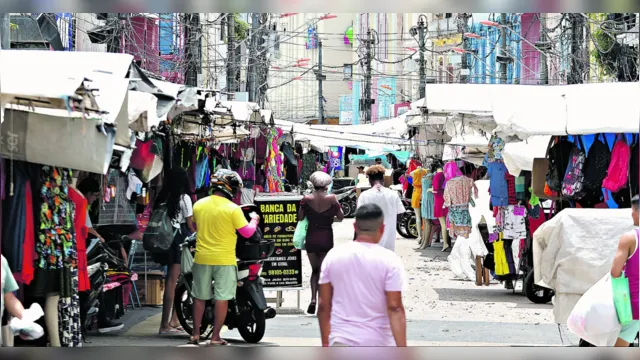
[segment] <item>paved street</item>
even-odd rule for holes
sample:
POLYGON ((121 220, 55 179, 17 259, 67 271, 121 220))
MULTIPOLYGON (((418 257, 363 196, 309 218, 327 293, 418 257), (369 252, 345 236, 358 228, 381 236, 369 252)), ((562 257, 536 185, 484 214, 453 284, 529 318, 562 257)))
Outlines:
MULTIPOLYGON (((455 280, 449 270, 445 255, 438 248, 427 250, 417 250, 417 241, 398 238, 396 252, 402 257, 409 280, 409 290, 405 295, 408 323, 408 345, 417 346, 558 346, 576 344, 577 340, 563 325, 560 329, 553 321, 552 305, 534 305, 521 294, 519 285, 515 294, 497 283, 490 286, 477 287, 474 283, 455 280)), ((124 320, 126 328, 118 334, 100 335, 90 335, 88 346, 180 346, 186 343, 188 336, 165 336, 157 335, 160 313, 160 308, 142 308, 128 312, 124 320)), ((259 346, 320 346, 318 325, 316 316, 282 314, 268 321, 265 338, 259 346)), ((337 245, 352 240, 353 220, 346 220, 334 225, 337 245)), ((308 280, 311 272, 307 259, 303 257, 305 288, 301 294, 301 308, 306 309, 309 299, 308 280)), ((236 330, 225 332, 223 337, 238 346, 249 346, 242 341, 236 330)), ((295 292, 285 292, 283 308, 295 307, 297 298, 295 292)))

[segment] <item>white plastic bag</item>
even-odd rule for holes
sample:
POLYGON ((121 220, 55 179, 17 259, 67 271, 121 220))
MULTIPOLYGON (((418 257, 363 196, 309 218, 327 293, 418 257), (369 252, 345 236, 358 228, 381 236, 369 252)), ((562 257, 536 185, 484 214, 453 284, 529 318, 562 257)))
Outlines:
POLYGON ((573 309, 567 321, 567 325, 570 331, 584 340, 596 346, 600 347, 605 346, 609 347, 614 345, 619 335, 621 329, 614 303, 612 287, 610 274, 607 274, 599 281, 594 285, 582 296, 573 309))
POLYGON ((33 303, 30 308, 23 311, 22 319, 14 318, 11 319, 8 324, 11 331, 15 336, 20 335, 26 340, 33 340, 38 339, 44 335, 44 331, 42 327, 34 322, 43 317, 44 313, 40 305, 36 303, 33 303))
POLYGON ((181 273, 183 274, 187 274, 191 273, 194 262, 194 258, 189 247, 190 246, 183 246, 181 250, 181 264, 180 262, 181 269, 181 273))

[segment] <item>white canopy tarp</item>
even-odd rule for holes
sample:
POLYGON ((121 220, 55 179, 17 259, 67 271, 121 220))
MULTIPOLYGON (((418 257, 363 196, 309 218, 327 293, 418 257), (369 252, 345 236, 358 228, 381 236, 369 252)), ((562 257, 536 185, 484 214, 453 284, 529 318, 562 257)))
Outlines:
POLYGON ((510 91, 493 98, 493 115, 498 125, 497 131, 506 135, 515 135, 522 139, 532 135, 578 135, 602 133, 640 133, 640 108, 637 104, 637 99, 640 99, 640 83, 603 83, 557 86, 525 86, 521 89, 515 87, 510 91))
POLYGON ((551 136, 540 135, 542 136, 533 136, 521 142, 516 142, 506 143, 502 153, 504 162, 510 174, 514 176, 519 176, 522 171, 532 171, 533 167, 533 160, 536 158, 545 158, 551 136))
POLYGON ((224 122, 218 122, 216 119, 216 124, 221 125, 225 125, 233 121, 249 122, 258 123, 262 123, 263 121, 260 111, 260 108, 258 104, 250 102, 238 101, 218 101, 215 97, 206 98, 205 105, 205 109, 212 112, 219 117, 223 118, 224 122))
POLYGON ((554 314, 556 323, 564 324, 573 308, 581 296, 610 270, 617 249, 620 236, 626 232, 634 229, 630 209, 565 209, 541 226, 533 235, 533 258, 536 284, 554 289, 556 295, 554 301, 554 314))
POLYGON ((640 82, 632 83, 602 83, 571 85, 537 86, 523 85, 483 84, 426 84, 426 97, 423 105, 431 113, 445 113, 465 115, 462 122, 471 125, 488 116, 493 118, 497 126, 495 130, 500 136, 506 139, 513 136, 524 139, 534 135, 579 135, 601 133, 640 133, 640 108, 636 104, 640 94, 640 82))
POLYGON ((312 125, 302 124, 284 120, 274 120, 275 125, 279 127, 286 133, 293 132, 295 141, 308 141, 313 146, 323 151, 332 146, 341 146, 356 147, 373 151, 377 151, 381 152, 397 150, 402 145, 410 145, 409 141, 401 138, 401 132, 406 131, 406 126, 402 117, 389 120, 382 121, 372 124, 366 124, 346 126, 344 125, 312 125))

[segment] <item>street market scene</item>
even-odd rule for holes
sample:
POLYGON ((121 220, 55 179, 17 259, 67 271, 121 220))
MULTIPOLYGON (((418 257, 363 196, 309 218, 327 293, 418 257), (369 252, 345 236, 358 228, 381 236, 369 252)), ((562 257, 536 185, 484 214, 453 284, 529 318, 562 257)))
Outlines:
POLYGON ((637 347, 640 328, 640 229, 639 224, 640 152, 639 13, 6 13, 0 15, 0 247, 2 258, 2 347, 201 347, 322 346, 329 347, 480 346, 637 347))

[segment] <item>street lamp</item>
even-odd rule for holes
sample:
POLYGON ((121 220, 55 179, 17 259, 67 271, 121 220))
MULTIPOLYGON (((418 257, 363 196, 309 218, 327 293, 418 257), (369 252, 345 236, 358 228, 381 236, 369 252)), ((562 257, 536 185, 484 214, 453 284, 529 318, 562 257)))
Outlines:
POLYGON ((491 27, 501 27, 502 25, 500 23, 492 21, 486 20, 482 20, 484 21, 480 21, 480 24, 491 27))
POLYGON ((483 36, 473 33, 464 33, 464 37, 468 38, 477 39, 481 39, 482 37, 483 36))

